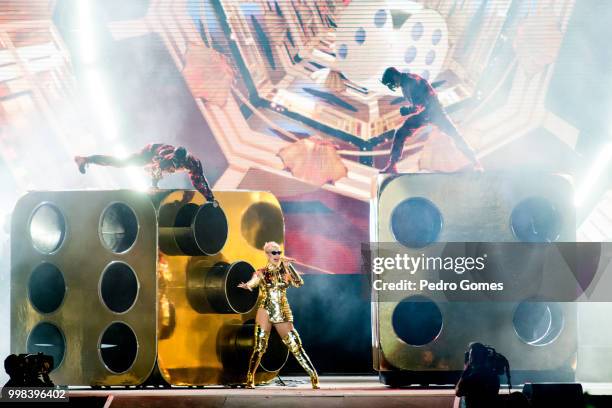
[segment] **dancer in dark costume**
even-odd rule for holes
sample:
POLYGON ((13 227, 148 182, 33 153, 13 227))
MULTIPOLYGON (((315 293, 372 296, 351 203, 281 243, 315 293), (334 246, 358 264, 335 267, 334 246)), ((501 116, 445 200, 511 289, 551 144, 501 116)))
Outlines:
POLYGON ((177 171, 184 171, 188 172, 193 185, 208 201, 216 203, 213 193, 205 176, 203 170, 200 160, 189 154, 184 147, 176 147, 167 144, 158 143, 147 145, 138 153, 129 156, 125 158, 119 158, 112 156, 103 155, 81 156, 76 156, 75 161, 81 173, 85 174, 88 164, 95 164, 105 166, 121 167, 132 166, 145 166, 151 175, 153 187, 156 188, 160 179, 166 174, 173 173, 177 171))
POLYGON ((388 163, 380 172, 385 173, 397 173, 396 162, 400 159, 406 138, 412 135, 420 128, 429 124, 433 124, 454 140, 457 147, 474 165, 475 169, 482 170, 480 163, 472 149, 460 134, 440 103, 432 86, 423 78, 414 74, 399 72, 396 68, 390 67, 385 70, 381 82, 392 91, 400 87, 405 99, 410 105, 400 107, 400 114, 407 117, 403 125, 395 131, 392 144, 391 152, 388 163))

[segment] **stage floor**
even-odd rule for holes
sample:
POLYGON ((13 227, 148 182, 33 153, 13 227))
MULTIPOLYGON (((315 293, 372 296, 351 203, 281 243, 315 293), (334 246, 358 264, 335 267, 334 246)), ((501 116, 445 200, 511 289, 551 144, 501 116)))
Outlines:
MULTIPOLYGON (((111 388, 99 390, 71 388, 69 394, 71 401, 96 397, 98 402, 90 405, 104 407, 169 407, 175 408, 208 407, 310 407, 314 406, 318 408, 347 406, 361 408, 403 407, 452 408, 455 400, 453 387, 437 387, 425 388, 411 387, 394 389, 381 384, 376 376, 353 376, 349 377, 323 376, 321 380, 321 390, 312 390, 307 377, 282 377, 287 386, 282 386, 275 383, 250 389, 217 387, 189 388, 180 387, 168 389, 111 388)), ((591 384, 583 384, 584 391, 594 395, 612 395, 612 384, 591 384)), ((507 394, 507 389, 501 391, 507 394)))

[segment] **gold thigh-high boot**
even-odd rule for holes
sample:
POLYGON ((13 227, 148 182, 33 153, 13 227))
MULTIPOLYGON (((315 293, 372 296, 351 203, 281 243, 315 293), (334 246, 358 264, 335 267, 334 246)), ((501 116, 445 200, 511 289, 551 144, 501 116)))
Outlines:
POLYGON ((282 340, 294 356, 299 363, 304 369, 310 377, 313 389, 319 389, 319 382, 317 373, 314 367, 309 358, 305 352, 302 346, 301 340, 296 330, 292 329, 282 340))
POLYGON ((247 376, 246 386, 249 388, 254 388, 255 384, 255 374, 258 367, 260 363, 261 359, 265 352, 267 348, 270 332, 266 332, 260 325, 256 324, 255 326, 254 339, 254 345, 252 354, 250 359, 247 376))

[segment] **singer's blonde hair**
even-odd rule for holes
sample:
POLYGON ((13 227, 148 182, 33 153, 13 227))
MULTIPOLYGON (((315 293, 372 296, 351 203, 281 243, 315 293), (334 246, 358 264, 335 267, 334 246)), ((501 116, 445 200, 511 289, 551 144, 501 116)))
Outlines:
POLYGON ((272 247, 278 247, 280 250, 280 244, 274 241, 269 241, 264 244, 263 249, 267 254, 272 247))

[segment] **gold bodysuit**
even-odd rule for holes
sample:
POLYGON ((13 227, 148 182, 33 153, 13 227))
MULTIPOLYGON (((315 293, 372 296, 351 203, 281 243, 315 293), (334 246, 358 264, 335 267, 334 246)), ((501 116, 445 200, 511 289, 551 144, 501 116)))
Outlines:
POLYGON ((303 285, 303 280, 290 263, 282 262, 277 266, 269 264, 264 268, 257 270, 246 284, 251 288, 259 287, 260 294, 257 307, 262 308, 268 312, 269 318, 272 323, 293 322, 293 316, 286 295, 286 289, 290 286, 299 287, 303 285))

